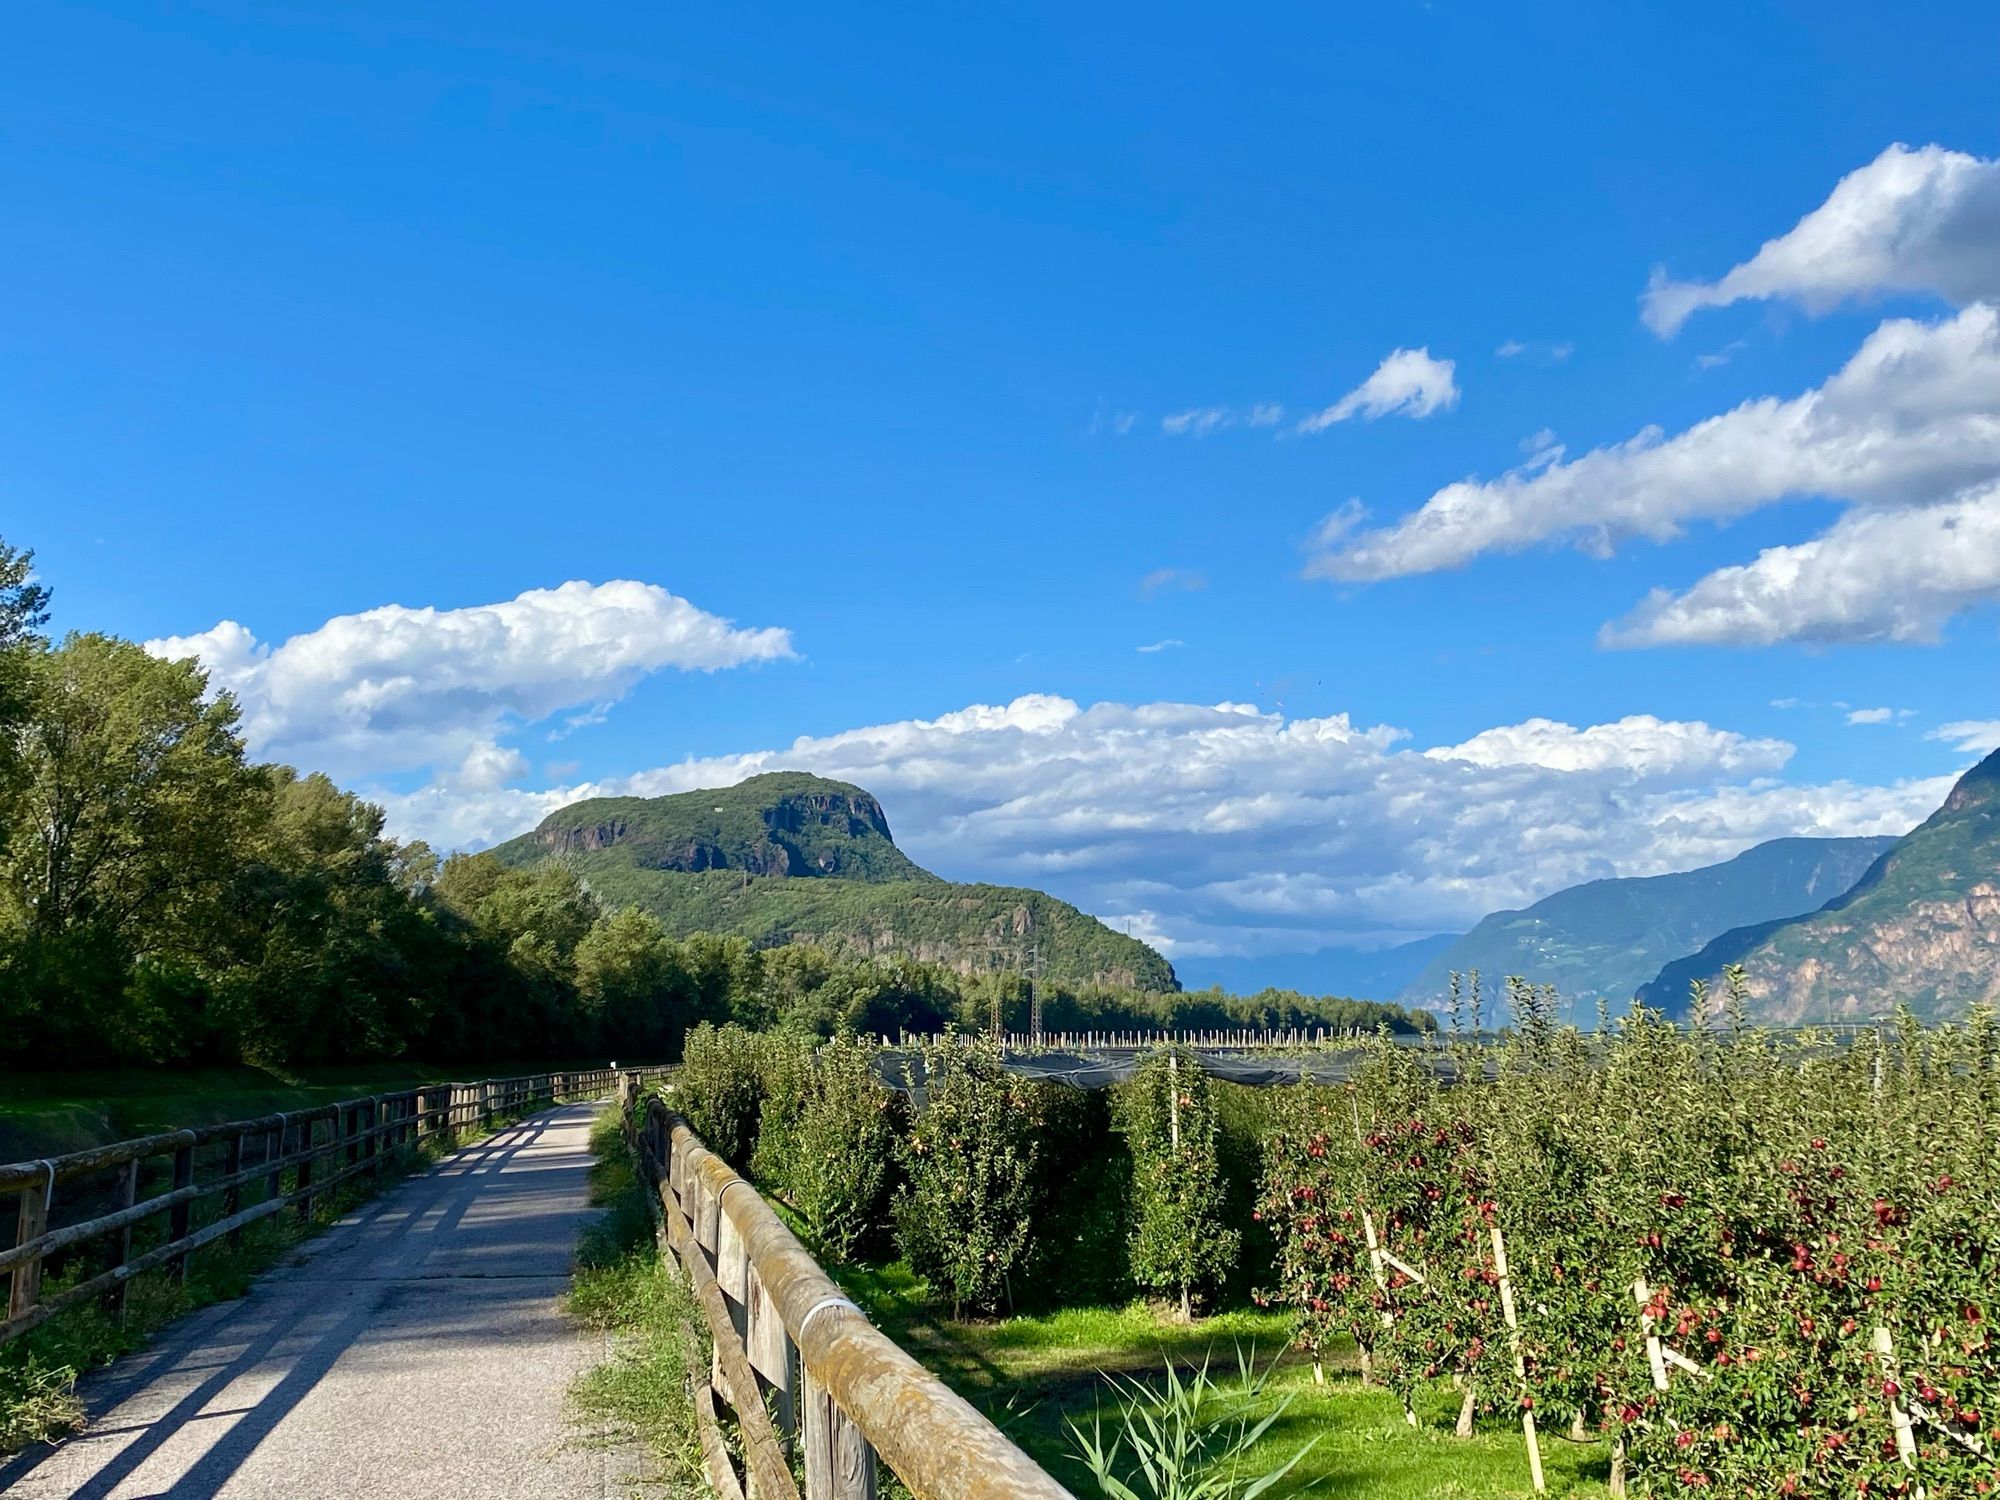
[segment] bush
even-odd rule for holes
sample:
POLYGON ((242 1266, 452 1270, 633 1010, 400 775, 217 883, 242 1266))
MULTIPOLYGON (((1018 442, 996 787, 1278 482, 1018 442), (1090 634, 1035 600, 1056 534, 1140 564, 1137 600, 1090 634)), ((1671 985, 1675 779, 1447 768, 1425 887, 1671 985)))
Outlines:
POLYGON ((795 1200, 796 1185, 793 1170, 799 1151, 798 1126, 815 1086, 815 1039, 805 1034, 783 1032, 756 1037, 756 1066, 761 1096, 755 1140, 749 1152, 750 1169, 759 1182, 780 1196, 795 1200))
POLYGON ((791 1204, 803 1219, 812 1248, 837 1261, 846 1261, 883 1226, 895 1159, 896 1133, 892 1095, 874 1079, 871 1046, 849 1036, 827 1042, 808 1063, 809 1086, 790 1132, 786 1177, 791 1204))
POLYGON ((956 1316, 969 1309, 989 1312, 1012 1300, 1011 1275, 1029 1252, 1038 1154, 1036 1101, 1031 1086, 1003 1072, 995 1050, 985 1043, 948 1043, 926 1050, 927 1093, 900 1152, 906 1180, 896 1199, 895 1218, 899 1246, 913 1267, 939 1294, 948 1294, 956 1316))
POLYGON ((1154 1053, 1116 1096, 1115 1119, 1129 1146, 1133 1161, 1130 1233, 1131 1275, 1143 1288, 1179 1298, 1184 1316, 1191 1316, 1194 1299, 1218 1286, 1236 1261, 1242 1236, 1224 1221, 1225 1196, 1218 1151, 1219 1132, 1210 1081, 1191 1053, 1175 1048, 1154 1053))
POLYGON ((733 1024, 718 1027, 702 1022, 687 1036, 683 1065, 675 1081, 675 1105, 704 1143, 738 1169, 747 1169, 757 1139, 764 1089, 762 1066, 764 1039, 733 1024))

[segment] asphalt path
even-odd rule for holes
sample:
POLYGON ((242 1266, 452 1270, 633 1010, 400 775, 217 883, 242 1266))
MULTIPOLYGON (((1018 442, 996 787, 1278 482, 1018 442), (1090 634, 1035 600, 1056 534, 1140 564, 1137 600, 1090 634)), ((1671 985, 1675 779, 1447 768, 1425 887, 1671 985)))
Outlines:
POLYGON ((0 1491, 11 1500, 281 1500, 496 1500, 615 1496, 633 1492, 641 1466, 630 1450, 594 1441, 575 1426, 565 1396, 576 1375, 606 1356, 604 1339, 577 1328, 562 1309, 579 1234, 595 1214, 587 1198, 589 1128, 600 1105, 571 1105, 513 1126, 389 1189, 261 1278, 244 1298, 201 1310, 165 1330, 151 1345, 79 1385, 91 1419, 81 1436, 0 1463, 0 1491))

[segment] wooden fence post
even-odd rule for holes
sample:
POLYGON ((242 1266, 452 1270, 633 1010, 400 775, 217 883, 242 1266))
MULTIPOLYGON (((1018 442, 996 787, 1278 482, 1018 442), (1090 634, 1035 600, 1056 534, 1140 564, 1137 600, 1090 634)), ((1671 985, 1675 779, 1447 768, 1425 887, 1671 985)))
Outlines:
MULTIPOLYGON (((17 1246, 28 1244, 46 1232, 50 1204, 54 1183, 54 1169, 51 1165, 44 1180, 22 1189, 17 1194, 17 1222, 15 1240, 17 1246)), ((20 1316, 36 1306, 40 1299, 42 1264, 38 1255, 19 1264, 12 1272, 9 1302, 9 1318, 20 1316)))
POLYGON ((309 1118, 302 1123, 299 1144, 302 1158, 296 1170, 295 1182, 298 1195, 296 1211, 300 1221, 309 1221, 312 1215, 312 1184, 314 1173, 314 1152, 318 1121, 309 1118))
POLYGON ((282 1191, 282 1169, 274 1164, 281 1161, 285 1153, 287 1129, 287 1122, 281 1114, 279 1126, 266 1131, 265 1162, 269 1169, 266 1181, 266 1200, 278 1199, 282 1191))
POLYGON ((824 1388, 807 1372, 805 1378, 805 1408, 804 1443, 806 1500, 872 1500, 876 1490, 876 1467, 874 1451, 824 1388))
MULTIPOLYGON (((174 1153, 172 1188, 176 1191, 193 1186, 194 1171, 194 1145, 190 1142, 179 1146, 174 1153)), ((169 1224, 169 1241, 178 1241, 190 1233, 192 1198, 176 1203, 170 1211, 169 1224)), ((172 1260, 172 1275, 183 1283, 187 1280, 189 1255, 183 1253, 172 1260)))
MULTIPOLYGON (((235 1178, 243 1171, 245 1137, 241 1132, 230 1137, 225 1149, 224 1175, 228 1178, 235 1178)), ((222 1215, 229 1218, 241 1208, 241 1185, 233 1182, 222 1191, 222 1215)), ((240 1247, 243 1231, 239 1228, 228 1232, 227 1241, 231 1247, 240 1247)))
MULTIPOLYGON (((127 1162, 120 1171, 117 1191, 114 1198, 114 1209, 120 1211, 136 1204, 140 1162, 137 1158, 127 1162)), ((129 1279, 121 1279, 111 1289, 106 1300, 107 1309, 122 1325, 125 1320, 129 1279)), ((134 1226, 127 1224, 118 1233, 114 1242, 115 1266, 122 1267, 131 1259, 134 1226)))

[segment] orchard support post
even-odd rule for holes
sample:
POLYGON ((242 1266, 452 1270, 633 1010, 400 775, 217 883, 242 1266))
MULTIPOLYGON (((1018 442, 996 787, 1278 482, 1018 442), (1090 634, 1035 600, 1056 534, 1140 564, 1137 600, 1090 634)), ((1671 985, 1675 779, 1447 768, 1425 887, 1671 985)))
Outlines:
POLYGON ((1491 1227, 1491 1238, 1504 1320, 1512 1346, 1514 1368, 1521 1390, 1523 1431, 1528 1454, 1532 1484, 1536 1493, 1545 1492, 1546 1486, 1531 1395, 1528 1385, 1525 1360, 1503 1236, 1497 1223, 1491 1227))

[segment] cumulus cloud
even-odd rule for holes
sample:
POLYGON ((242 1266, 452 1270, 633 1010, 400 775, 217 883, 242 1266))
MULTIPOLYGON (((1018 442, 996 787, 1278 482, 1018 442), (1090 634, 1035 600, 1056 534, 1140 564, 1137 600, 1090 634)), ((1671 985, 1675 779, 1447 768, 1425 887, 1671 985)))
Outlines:
POLYGON ((1461 744, 1424 751, 1429 758, 1462 760, 1482 767, 1531 766, 1563 772, 1620 771, 1638 780, 1684 781, 1709 776, 1775 772, 1783 768, 1795 748, 1782 740, 1752 739, 1702 723, 1667 721, 1646 714, 1584 729, 1538 717, 1516 725, 1486 730, 1461 744))
POLYGON ((1569 460, 1526 465, 1490 481, 1464 480, 1437 491, 1420 508, 1386 527, 1344 536, 1314 559, 1308 573, 1340 580, 1374 580, 1457 567, 1488 551, 1515 551, 1550 539, 1567 538, 1599 556, 1630 538, 1667 541, 1692 520, 1729 518, 1786 498, 1819 495, 1875 506, 1922 505, 2000 476, 2000 313, 1977 304, 1944 321, 1891 320, 1875 330, 1843 368, 1821 386, 1789 400, 1755 399, 1667 438, 1656 428, 1569 460))
POLYGON ((1926 739, 1947 742, 1960 752, 1985 755, 2000 748, 2000 720, 1964 720, 1944 724, 1926 734, 1926 739))
POLYGON ((901 844, 919 861, 951 877, 1037 885, 1157 942, 1171 954, 1305 951, 1464 928, 1484 914, 1589 878, 1683 869, 1729 857, 1755 842, 1786 834, 1902 833, 1939 805, 1951 778, 1889 786, 1788 784, 1776 779, 1792 747, 1702 724, 1639 716, 1582 728, 1541 719, 1487 730, 1455 745, 1416 750, 1396 727, 1361 725, 1345 714, 1293 719, 1246 704, 1095 704, 1036 694, 1009 702, 796 740, 787 747, 688 761, 616 780, 530 792, 508 787, 482 796, 433 790, 386 798, 396 827, 450 845, 506 838, 581 795, 652 795, 726 785, 765 770, 804 769, 865 785, 884 799, 901 844))
POLYGON ((1330 406, 1301 420, 1293 430, 1302 434, 1316 433, 1357 416, 1370 421, 1392 414, 1421 419, 1456 405, 1460 393, 1455 381, 1455 361, 1434 359, 1426 348, 1394 350, 1363 383, 1330 406))
POLYGON ((199 657, 214 687, 233 692, 243 707, 246 733, 256 752, 340 773, 382 773, 430 765, 452 765, 468 786, 488 787, 526 770, 525 763, 497 742, 508 727, 538 722, 568 708, 593 708, 621 696, 645 675, 665 669, 707 671, 793 656, 789 632, 778 628, 741 628, 657 586, 633 581, 571 582, 498 603, 448 610, 390 605, 336 618, 276 645, 259 642, 245 626, 229 620, 199 634, 150 640, 145 648, 161 658, 199 657))
POLYGON ((1957 305, 2000 297, 2000 162, 1930 145, 1915 150, 1898 143, 1840 181, 1824 203, 1785 234, 1764 244, 1756 255, 1713 282, 1676 282, 1657 272, 1642 301, 1644 320, 1658 334, 1672 336, 1696 310, 1748 300, 1795 299, 1814 312, 1883 292, 1931 293, 1957 305))
POLYGON ((1823 536, 1802 543, 1765 549, 1750 563, 1717 569, 1681 593, 1656 589, 1626 620, 1606 626, 1600 639, 1612 647, 1687 645, 1767 645, 1787 641, 1822 643, 1934 641, 1954 614, 2000 597, 2000 484, 1936 505, 1905 509, 1857 509, 1842 516, 1823 536))
POLYGON ((1892 722, 1896 716, 1895 711, 1887 706, 1849 710, 1846 716, 1846 724, 1853 726, 1886 724, 1892 722))

